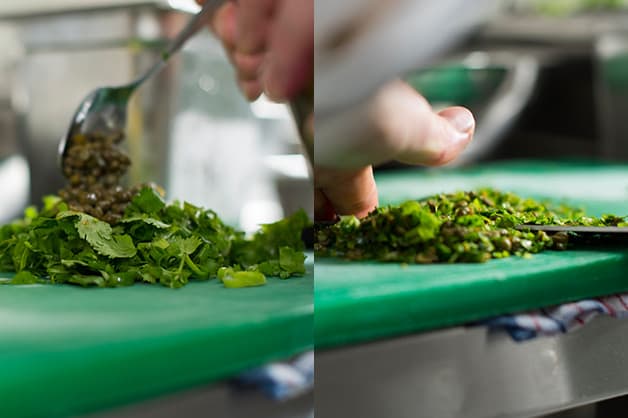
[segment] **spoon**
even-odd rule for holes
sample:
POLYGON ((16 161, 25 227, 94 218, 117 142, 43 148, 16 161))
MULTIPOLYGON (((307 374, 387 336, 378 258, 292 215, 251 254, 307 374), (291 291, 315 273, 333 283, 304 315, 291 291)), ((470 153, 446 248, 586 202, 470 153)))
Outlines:
POLYGON ((127 103, 134 91, 145 81, 165 67, 169 58, 177 52, 185 43, 191 37, 209 22, 214 13, 226 0, 207 0, 200 11, 194 16, 189 21, 179 34, 171 42, 161 55, 161 59, 137 79, 126 85, 114 87, 100 87, 89 94, 80 104, 71 121, 68 131, 60 141, 58 151, 61 168, 63 169, 65 156, 72 143, 72 138, 78 134, 98 133, 93 140, 101 140, 105 138, 122 138, 126 126, 127 112, 127 103))

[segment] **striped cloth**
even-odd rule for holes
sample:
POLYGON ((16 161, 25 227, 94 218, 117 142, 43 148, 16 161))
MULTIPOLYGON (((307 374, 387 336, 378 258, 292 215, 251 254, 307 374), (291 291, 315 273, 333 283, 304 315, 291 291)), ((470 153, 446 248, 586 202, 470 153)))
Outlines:
MULTIPOLYGON (((488 327, 493 330, 506 330, 515 341, 524 341, 543 336, 550 336, 573 331, 580 328, 600 314, 618 318, 628 317, 628 293, 625 293, 563 304, 512 315, 504 315, 490 319, 479 324, 488 327)), ((240 375, 231 382, 238 389, 255 389, 260 390, 267 396, 272 399, 281 401, 290 399, 312 390, 314 383, 314 351, 309 351, 298 356, 290 361, 273 363, 250 370, 240 375)))
POLYGON ((275 400, 284 401, 298 396, 313 389, 314 379, 314 351, 309 351, 298 356, 290 361, 272 363, 248 371, 238 376, 232 383, 238 389, 259 389, 268 397, 275 400))
POLYGON ((507 331, 514 340, 519 341, 527 340, 541 336, 549 336, 572 331, 582 327, 596 316, 600 314, 618 318, 628 317, 628 293, 583 300, 517 314, 500 316, 482 323, 492 329, 501 329, 507 331))

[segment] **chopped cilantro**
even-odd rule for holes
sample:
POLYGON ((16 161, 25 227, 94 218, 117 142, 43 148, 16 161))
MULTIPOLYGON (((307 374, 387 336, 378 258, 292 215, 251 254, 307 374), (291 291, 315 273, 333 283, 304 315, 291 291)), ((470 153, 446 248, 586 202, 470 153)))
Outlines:
POLYGON ((17 272, 13 279, 2 284, 66 283, 84 286, 114 287, 131 285, 137 282, 162 285, 173 288, 184 286, 191 280, 207 280, 217 276, 221 268, 231 268, 230 279, 222 280, 228 288, 265 284, 265 275, 273 275, 285 278, 304 274, 304 259, 301 232, 310 222, 303 211, 273 224, 265 225, 251 238, 223 223, 216 213, 187 203, 165 204, 160 195, 151 188, 145 187, 133 198, 121 220, 115 226, 81 212, 69 211, 66 204, 57 197, 47 197, 41 211, 31 207, 26 210, 24 218, 0 227, 0 271, 17 272))
POLYGON ((258 271, 237 271, 232 268, 224 268, 221 272, 220 279, 227 288, 235 288, 259 286, 266 284, 266 279, 264 275, 258 271))

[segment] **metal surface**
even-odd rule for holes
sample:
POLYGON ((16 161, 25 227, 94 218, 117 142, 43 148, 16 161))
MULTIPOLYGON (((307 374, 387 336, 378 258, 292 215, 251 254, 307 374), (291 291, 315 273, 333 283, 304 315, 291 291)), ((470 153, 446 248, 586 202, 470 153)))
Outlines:
POLYGON ((309 392, 296 398, 281 402, 268 399, 257 390, 245 391, 235 391, 227 384, 219 384, 187 391, 148 401, 87 416, 85 418, 169 418, 177 416, 191 418, 210 417, 225 418, 314 418, 314 402, 313 393, 309 392))
POLYGON ((470 54, 467 59, 467 65, 471 68, 494 66, 503 66, 507 71, 506 77, 494 95, 489 100, 478 116, 477 128, 474 134, 474 139, 458 158, 449 165, 458 166, 468 164, 484 158, 501 144, 510 128, 515 124, 537 87, 538 74, 540 65, 537 58, 530 54, 526 55, 515 55, 511 53, 481 53, 470 54))
POLYGON ((164 68, 170 58, 183 46, 185 42, 207 24, 217 9, 223 4, 224 0, 205 1, 202 10, 189 20, 187 24, 171 42, 161 54, 160 59, 130 83, 115 87, 101 87, 92 92, 81 102, 70 123, 67 133, 62 138, 59 145, 60 164, 63 168, 63 161, 68 148, 68 141, 77 134, 101 133, 107 135, 117 136, 125 132, 127 125, 127 114, 128 102, 132 95, 144 82, 164 68))
POLYGON ((324 418, 349 417, 372 418, 466 417, 530 417, 569 408, 628 393, 628 352, 624 349, 628 343, 628 321, 599 317, 587 326, 571 334, 515 344, 506 334, 488 332, 485 327, 454 328, 392 340, 328 351, 316 351, 316 415, 324 418))
POLYGON ((600 153, 603 158, 621 161, 628 161, 628 142, 627 138, 628 132, 625 116, 628 111, 628 78, 627 74, 628 68, 628 35, 623 29, 619 32, 611 33, 600 36, 595 46, 594 62, 595 68, 595 95, 600 131, 602 135, 602 140, 600 144, 600 153))
POLYGON ((477 120, 473 140, 457 158, 447 166, 461 166, 486 158, 500 146, 522 114, 538 89, 539 73, 542 68, 544 59, 537 51, 516 51, 481 47, 470 52, 458 53, 431 68, 410 72, 404 79, 427 99, 436 110, 455 104, 466 107, 472 111, 477 120))
POLYGON ((628 235, 628 227, 623 227, 605 226, 601 227, 597 226, 575 226, 553 225, 532 225, 525 224, 517 226, 517 229, 525 229, 550 232, 572 232, 592 234, 624 234, 628 235))
MULTIPOLYGON (((103 84, 120 85, 135 77, 158 59, 163 40, 175 34, 185 22, 185 14, 152 6, 136 6, 29 16, 11 21, 17 32, 20 47, 24 48, 24 53, 17 65, 12 91, 12 106, 17 115, 18 140, 29 162, 31 181, 31 202, 39 204, 42 195, 56 192, 64 182, 56 161, 59 140, 66 131, 68 122, 85 92, 103 84)), ((130 172, 130 182, 150 181, 163 185, 167 177, 166 170, 174 92, 177 86, 179 70, 176 62, 143 85, 130 102, 127 143, 130 156, 134 163, 130 172)))
MULTIPOLYGON (((3 0, 0 4, 0 19, 9 18, 20 17, 37 14, 44 14, 64 12, 72 10, 81 10, 99 8, 126 7, 141 5, 157 5, 168 6, 168 0, 91 0, 88 2, 81 0, 51 0, 43 1, 3 0)), ((175 3, 186 2, 186 0, 170 0, 170 3, 175 3)))

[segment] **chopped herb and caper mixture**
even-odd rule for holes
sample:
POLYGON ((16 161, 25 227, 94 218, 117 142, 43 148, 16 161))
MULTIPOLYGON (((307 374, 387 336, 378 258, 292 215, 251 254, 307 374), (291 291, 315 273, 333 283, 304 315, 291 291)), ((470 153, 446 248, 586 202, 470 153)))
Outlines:
POLYGON ((70 183, 55 196, 46 197, 40 212, 34 206, 26 209, 24 218, 0 227, 0 271, 17 273, 10 279, 0 279, 0 284, 63 283, 85 286, 114 287, 132 285, 137 282, 160 284, 174 289, 183 286, 191 280, 206 280, 217 277, 228 288, 264 285, 267 276, 277 276, 284 279, 305 274, 302 231, 310 222, 304 210, 273 224, 263 225, 260 231, 250 238, 222 222, 215 212, 195 206, 187 202, 166 204, 157 188, 143 185, 125 189, 120 183, 130 164, 128 157, 115 146, 122 138, 78 136, 74 137, 64 159, 64 173, 70 183))
POLYGON ((504 258, 512 255, 523 256, 549 249, 563 250, 567 247, 569 235, 563 232, 551 234, 541 231, 529 231, 514 229, 519 224, 606 226, 628 226, 627 218, 613 215, 605 215, 599 218, 587 217, 583 211, 562 205, 553 207, 529 198, 523 198, 511 193, 503 193, 490 189, 482 189, 478 191, 436 195, 425 199, 377 208, 362 220, 352 216, 343 217, 335 224, 317 226, 315 248, 316 255, 346 258, 352 260, 374 260, 409 263, 468 262, 484 262, 492 258, 504 258))

